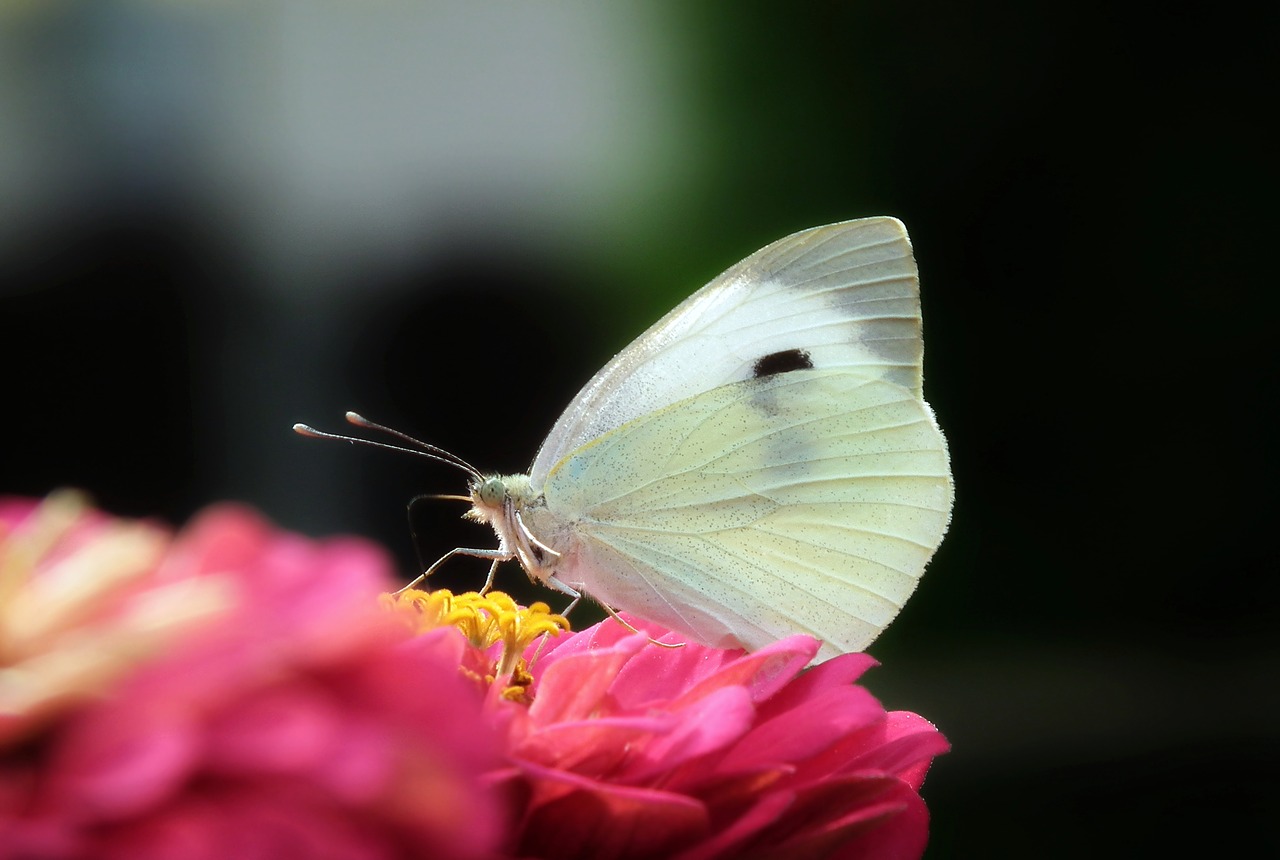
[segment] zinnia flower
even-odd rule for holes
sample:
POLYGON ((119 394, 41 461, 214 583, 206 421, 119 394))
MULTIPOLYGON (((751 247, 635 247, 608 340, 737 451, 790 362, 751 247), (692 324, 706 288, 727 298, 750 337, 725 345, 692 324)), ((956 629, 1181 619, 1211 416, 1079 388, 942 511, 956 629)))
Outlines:
POLYGON ((341 540, 318 544, 274 531, 242 508, 213 508, 176 538, 157 528, 109 520, 62 498, 39 505, 19 501, 0 504, 0 724, 8 730, 0 738, 0 858, 359 858, 484 856, 497 838, 495 805, 480 776, 498 762, 493 735, 476 719, 482 696, 457 670, 467 645, 456 631, 442 630, 414 639, 377 607, 377 596, 391 585, 384 555, 361 541, 341 540))
POLYGON ((820 643, 799 635, 747 655, 691 645, 669 650, 649 643, 648 636, 674 643, 678 637, 630 619, 643 633, 636 635, 612 619, 579 634, 554 640, 534 669, 533 703, 526 709, 505 708, 509 766, 498 780, 513 800, 516 814, 507 847, 517 856, 569 858, 808 858, 831 857, 903 858, 920 856, 927 840, 927 811, 917 792, 933 757, 947 750, 945 738, 921 716, 902 712, 887 713, 866 690, 852 683, 875 662, 864 654, 847 654, 806 670, 820 643))
POLYGON ((674 635, 630 618, 631 629, 612 619, 574 635, 543 603, 521 608, 504 595, 406 591, 393 597, 385 556, 358 540, 315 542, 277 532, 241 508, 213 508, 176 537, 154 526, 120 522, 57 499, 0 503, 0 857, 326 857, 716 858, 919 857, 927 840, 927 811, 917 792, 933 757, 948 748, 940 733, 920 716, 884 710, 855 680, 874 662, 864 654, 845 655, 808 669, 819 643, 796 636, 749 655, 680 643, 674 635))

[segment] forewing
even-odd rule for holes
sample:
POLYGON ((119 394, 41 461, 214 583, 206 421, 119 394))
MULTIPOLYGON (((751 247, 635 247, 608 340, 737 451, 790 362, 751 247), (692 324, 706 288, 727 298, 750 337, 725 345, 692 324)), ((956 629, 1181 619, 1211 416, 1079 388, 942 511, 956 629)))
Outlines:
POLYGON ((877 217, 812 228, 781 239, 740 262, 683 302, 607 364, 574 399, 546 439, 530 472, 535 487, 541 487, 550 469, 568 453, 636 418, 710 389, 751 378, 760 359, 779 354, 803 354, 813 367, 854 369, 866 377, 889 380, 920 397, 922 350, 917 272, 905 227, 894 218, 877 217))
POLYGON ((825 641, 821 657, 864 649, 901 609, 944 534, 953 500, 946 445, 927 406, 909 388, 846 369, 796 371, 722 386, 630 422, 570 455, 552 470, 545 489, 547 509, 576 532, 578 549, 556 576, 581 583, 591 596, 617 609, 630 611, 713 646, 756 648, 795 632, 809 633, 825 641))

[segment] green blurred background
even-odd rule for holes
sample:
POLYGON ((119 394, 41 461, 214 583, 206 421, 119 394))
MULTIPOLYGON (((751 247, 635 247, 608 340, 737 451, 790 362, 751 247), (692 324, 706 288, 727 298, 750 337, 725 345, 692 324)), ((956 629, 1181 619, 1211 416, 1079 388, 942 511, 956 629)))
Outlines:
MULTIPOLYGON (((1265 855, 1277 851, 1277 668, 1272 436, 1262 408, 1275 389, 1271 251, 1275 181, 1274 13, 1239 6, 983 3, 528 3, 66 0, 0 4, 0 355, 10 374, 0 438, 1 491, 39 495, 62 484, 87 488, 109 510, 181 520, 214 499, 244 499, 292 529, 369 534, 391 548, 408 574, 422 556, 492 540, 443 502, 414 506, 418 548, 409 536, 404 503, 417 492, 460 492, 460 475, 410 459, 299 440, 288 429, 297 420, 336 430, 349 407, 449 448, 484 468, 523 471, 564 404, 605 360, 689 292, 758 247, 802 227, 875 214, 896 214, 910 227, 923 280, 927 393, 951 442, 958 497, 952 529, 911 604, 871 650, 884 664, 866 682, 890 706, 924 713, 953 741, 923 790, 934 816, 930 857, 1119 857, 1188 853, 1265 855)), ((462 561, 445 584, 475 586, 484 569, 462 561)))

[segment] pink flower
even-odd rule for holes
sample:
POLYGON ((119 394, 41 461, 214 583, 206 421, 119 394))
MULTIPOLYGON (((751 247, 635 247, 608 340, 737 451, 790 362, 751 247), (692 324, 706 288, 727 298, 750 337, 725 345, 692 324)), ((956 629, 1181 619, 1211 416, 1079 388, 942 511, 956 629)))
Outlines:
POLYGON ((927 840, 927 812, 918 791, 933 757, 947 750, 946 740, 921 716, 884 710, 855 680, 874 662, 864 654, 845 655, 808 669, 819 643, 797 636, 748 655, 696 646, 660 647, 649 640, 677 643, 675 635, 634 620, 641 633, 610 620, 582 632, 547 639, 568 626, 542 603, 520 608, 507 595, 409 591, 393 596, 385 556, 359 540, 314 541, 276 531, 244 508, 213 508, 181 532, 101 516, 70 497, 0 501, 0 860, 11 858, 671 858, 701 860, 716 858, 919 857, 927 840))
POLYGON ((479 857, 496 841, 495 803, 478 778, 497 761, 492 735, 476 720, 482 697, 458 669, 467 645, 457 631, 443 630, 415 638, 377 607, 377 596, 391 584, 384 555, 364 543, 340 540, 319 544, 272 530, 245 509, 212 509, 176 538, 149 527, 145 551, 112 543, 135 527, 53 501, 37 506, 19 501, 0 504, 0 580, 10 602, 53 610, 61 620, 32 637, 22 616, 0 615, 0 755, 0 857, 239 858, 479 857), (212 609, 182 606, 183 596, 212 602, 212 609), (71 666, 43 680, 40 672, 49 667, 71 666))
MULTIPOLYGON (((805 671, 819 647, 815 640, 798 635, 751 654, 721 651, 690 644, 678 649, 659 648, 611 619, 591 629, 553 641, 535 665, 531 706, 502 705, 511 765, 494 775, 516 811, 507 848, 514 856, 570 858, 818 858, 908 858, 921 856, 927 840, 927 809, 917 793, 933 757, 949 749, 944 737, 928 722, 914 713, 888 712, 855 680, 875 662, 864 653, 841 656, 805 671)), ((659 641, 677 642, 677 636, 630 620, 659 641)))

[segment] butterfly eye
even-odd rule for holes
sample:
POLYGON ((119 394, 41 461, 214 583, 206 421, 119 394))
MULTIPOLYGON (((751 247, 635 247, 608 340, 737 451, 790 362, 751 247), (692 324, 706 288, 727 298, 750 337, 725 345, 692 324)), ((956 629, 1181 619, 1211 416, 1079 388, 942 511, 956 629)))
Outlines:
POLYGON ((505 483, 500 477, 488 477, 476 488, 475 495, 479 503, 488 506, 500 506, 507 494, 507 488, 505 483))

